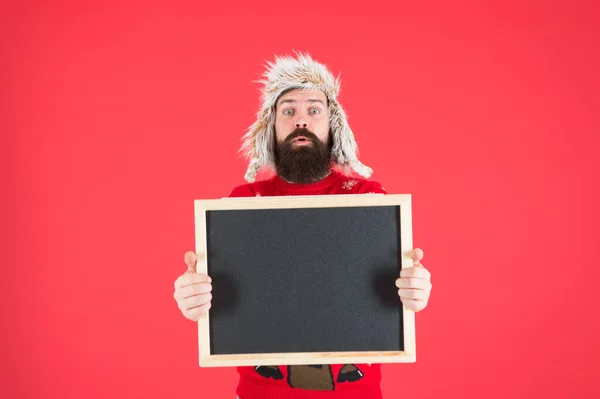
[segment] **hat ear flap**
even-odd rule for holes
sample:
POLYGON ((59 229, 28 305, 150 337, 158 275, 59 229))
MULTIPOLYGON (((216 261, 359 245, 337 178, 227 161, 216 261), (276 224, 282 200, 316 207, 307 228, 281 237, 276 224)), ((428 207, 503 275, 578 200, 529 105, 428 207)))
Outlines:
POLYGON ((275 113, 271 108, 266 118, 266 126, 259 136, 257 136, 256 144, 260 150, 258 152, 259 158, 261 161, 261 167, 275 167, 274 154, 275 132, 275 113))
POLYGON ((260 168, 274 166, 274 114, 269 107, 260 112, 256 121, 249 127, 247 132, 244 136, 241 150, 246 157, 250 159, 250 163, 245 174, 245 180, 249 182, 255 181, 258 172, 260 168))
POLYGON ((247 182, 251 183, 255 181, 259 170, 260 170, 260 164, 258 159, 256 158, 252 158, 249 165, 247 169, 244 177, 247 182))
POLYGON ((358 147, 353 132, 349 126, 345 112, 336 101, 330 101, 330 122, 333 139, 332 158, 347 174, 350 168, 361 176, 367 178, 371 176, 373 172, 371 168, 361 163, 358 159, 358 147))
POLYGON ((330 124, 333 137, 333 142, 332 155, 336 162, 341 166, 345 165, 355 158, 354 155, 357 151, 357 147, 355 142, 353 133, 348 124, 345 113, 336 101, 330 101, 329 112, 330 110, 330 124))

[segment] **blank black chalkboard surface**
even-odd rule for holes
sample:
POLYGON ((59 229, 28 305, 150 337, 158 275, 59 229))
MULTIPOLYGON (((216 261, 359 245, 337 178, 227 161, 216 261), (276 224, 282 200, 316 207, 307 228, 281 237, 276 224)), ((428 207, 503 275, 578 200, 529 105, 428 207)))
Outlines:
POLYGON ((404 307, 399 299, 395 282, 403 268, 412 266, 412 233, 411 196, 407 194, 387 195, 357 194, 213 199, 194 201, 197 262, 197 272, 211 275, 213 287, 212 308, 198 321, 200 367, 276 365, 415 362, 416 358, 414 313, 404 307))

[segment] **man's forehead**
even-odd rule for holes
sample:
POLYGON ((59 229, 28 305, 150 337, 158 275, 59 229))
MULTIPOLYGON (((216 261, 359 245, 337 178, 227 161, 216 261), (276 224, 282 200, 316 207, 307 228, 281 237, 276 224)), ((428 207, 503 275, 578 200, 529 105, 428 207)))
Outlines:
POLYGON ((277 106, 283 102, 298 102, 318 100, 326 105, 327 101, 327 97, 322 91, 318 90, 294 89, 287 92, 280 97, 277 102, 277 106))

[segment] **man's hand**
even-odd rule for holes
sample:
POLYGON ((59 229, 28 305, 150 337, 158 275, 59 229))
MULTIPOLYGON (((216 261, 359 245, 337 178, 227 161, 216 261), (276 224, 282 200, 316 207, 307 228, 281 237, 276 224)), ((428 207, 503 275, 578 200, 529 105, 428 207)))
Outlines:
POLYGON ((211 278, 207 275, 195 273, 195 268, 197 257, 195 253, 188 251, 185 255, 185 262, 188 268, 186 272, 177 278, 174 284, 174 297, 183 315, 188 319, 194 321, 198 321, 201 315, 205 314, 211 306, 212 292, 211 278))
POLYGON ((427 305, 432 287, 431 280, 431 274, 421 263, 423 256, 423 251, 417 248, 413 250, 412 255, 413 261, 413 267, 402 269, 400 274, 400 278, 396 280, 396 285, 399 289, 398 294, 403 304, 409 309, 418 312, 424 309, 427 305))

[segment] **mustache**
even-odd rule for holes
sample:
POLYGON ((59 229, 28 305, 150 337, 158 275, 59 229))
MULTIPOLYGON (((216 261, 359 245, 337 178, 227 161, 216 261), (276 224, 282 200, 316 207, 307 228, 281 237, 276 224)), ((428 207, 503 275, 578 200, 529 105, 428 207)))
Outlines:
POLYGON ((313 133, 306 128, 296 128, 293 132, 288 135, 284 141, 284 143, 291 143, 295 138, 303 136, 310 140, 314 142, 318 142, 318 137, 313 133))

